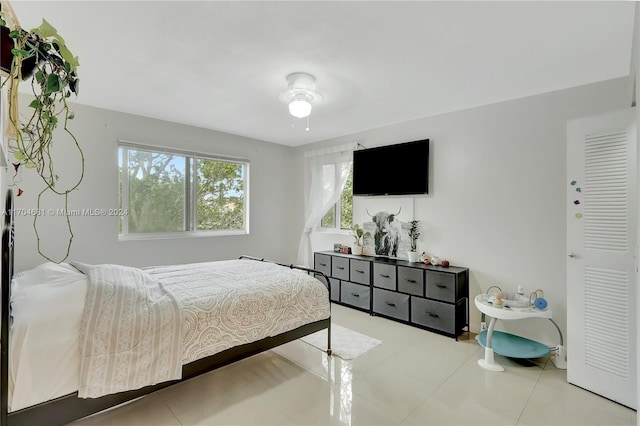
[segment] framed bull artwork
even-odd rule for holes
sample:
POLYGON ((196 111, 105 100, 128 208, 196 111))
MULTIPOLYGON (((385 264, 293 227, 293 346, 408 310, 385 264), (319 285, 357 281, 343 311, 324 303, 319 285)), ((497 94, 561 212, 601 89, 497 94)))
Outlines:
POLYGON ((363 255, 380 256, 395 258, 407 258, 407 253, 411 246, 411 242, 408 235, 410 226, 409 221, 413 220, 413 198, 378 197, 354 197, 353 204, 353 222, 361 225, 367 234, 363 242, 363 255))

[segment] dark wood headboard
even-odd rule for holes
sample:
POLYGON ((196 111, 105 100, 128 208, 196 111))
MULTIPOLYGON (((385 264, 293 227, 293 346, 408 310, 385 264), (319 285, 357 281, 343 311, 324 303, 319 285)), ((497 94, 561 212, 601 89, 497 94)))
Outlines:
POLYGON ((11 283, 13 275, 14 261, 14 250, 13 191, 9 189, 6 195, 5 205, 3 213, 4 217, 2 237, 1 283, 2 287, 1 294, 0 366, 0 424, 7 425, 8 403, 8 375, 9 353, 9 335, 10 319, 11 283))

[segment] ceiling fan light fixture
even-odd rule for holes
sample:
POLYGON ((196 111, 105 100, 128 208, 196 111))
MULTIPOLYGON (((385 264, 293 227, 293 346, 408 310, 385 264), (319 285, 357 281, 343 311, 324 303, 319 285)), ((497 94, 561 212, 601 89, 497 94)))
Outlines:
POLYGON ((310 115, 312 108, 312 104, 304 98, 300 97, 293 100, 288 104, 289 111, 291 115, 297 118, 302 118, 307 117, 310 115))
POLYGON ((280 93, 279 97, 281 101, 288 104, 289 111, 292 116, 298 118, 304 118, 309 116, 313 106, 321 102, 323 98, 315 89, 315 77, 310 74, 301 72, 296 72, 287 76, 288 88, 280 93))

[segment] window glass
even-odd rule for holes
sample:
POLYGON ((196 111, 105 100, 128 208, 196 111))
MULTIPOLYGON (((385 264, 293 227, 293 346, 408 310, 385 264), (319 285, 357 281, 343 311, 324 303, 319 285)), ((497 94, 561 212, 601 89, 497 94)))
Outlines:
POLYGON ((353 193, 352 189, 353 185, 353 176, 352 172, 350 172, 340 199, 340 207, 341 211, 340 218, 340 229, 350 229, 352 225, 353 221, 353 193))
POLYGON ((244 177, 244 168, 242 164, 203 159, 197 159, 197 165, 196 182, 197 230, 221 230, 244 229, 244 222, 245 218, 244 211, 245 202, 244 177))
POLYGON ((122 216, 119 225, 119 234, 126 235, 162 234, 181 232, 199 232, 248 233, 248 162, 243 160, 212 158, 195 154, 186 155, 180 152, 149 149, 128 145, 119 147, 120 207, 128 213, 122 216))
MULTIPOLYGON (((330 228, 351 229, 353 218, 353 212, 352 201, 353 197, 352 190, 352 171, 350 171, 342 193, 337 203, 330 208, 321 220, 321 228, 330 228)), ((336 184, 337 178, 335 163, 330 165, 325 165, 323 172, 324 181, 327 186, 336 184)))
POLYGON ((129 196, 128 215, 128 227, 129 233, 169 232, 183 231, 185 215, 185 158, 175 155, 130 149, 128 153, 128 192, 129 196))

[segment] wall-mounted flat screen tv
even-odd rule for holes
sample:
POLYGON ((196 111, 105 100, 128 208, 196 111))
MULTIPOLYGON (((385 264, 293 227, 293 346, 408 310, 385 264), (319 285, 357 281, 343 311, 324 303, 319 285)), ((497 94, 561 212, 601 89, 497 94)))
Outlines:
POLYGON ((428 194, 429 156, 429 139, 353 151, 353 195, 399 195, 428 194))

